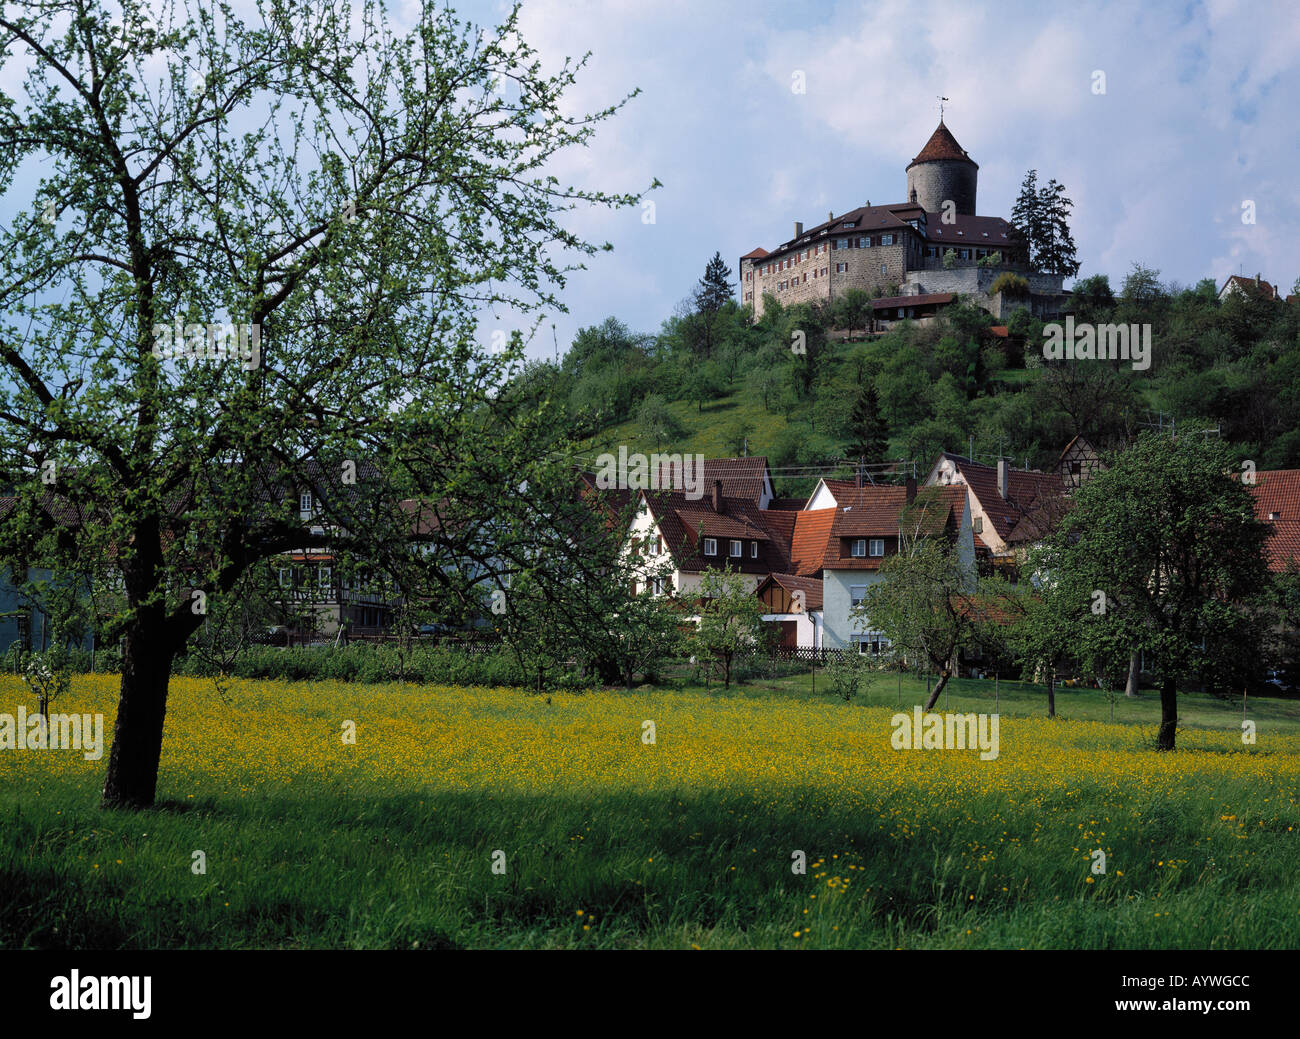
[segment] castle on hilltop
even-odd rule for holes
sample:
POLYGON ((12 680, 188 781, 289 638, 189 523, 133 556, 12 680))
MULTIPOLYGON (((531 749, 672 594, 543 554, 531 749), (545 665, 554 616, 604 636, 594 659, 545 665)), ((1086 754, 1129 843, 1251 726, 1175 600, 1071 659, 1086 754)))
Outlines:
POLYGON ((1029 270, 1027 249, 1005 218, 976 215, 978 166, 956 140, 942 119, 926 144, 907 167, 907 202, 861 206, 805 231, 803 223, 794 223, 794 237, 770 251, 758 247, 740 258, 741 302, 752 306, 755 319, 762 316, 765 295, 770 295, 784 306, 839 298, 849 289, 876 290, 896 285, 899 294, 873 300, 873 328, 879 331, 898 319, 927 320, 952 302, 957 294, 964 294, 1002 320, 1020 306, 1043 318, 1058 313, 1063 299, 1062 277, 1029 270), (994 281, 1004 271, 1012 271, 1028 281, 1029 294, 1013 297, 991 291, 994 281))

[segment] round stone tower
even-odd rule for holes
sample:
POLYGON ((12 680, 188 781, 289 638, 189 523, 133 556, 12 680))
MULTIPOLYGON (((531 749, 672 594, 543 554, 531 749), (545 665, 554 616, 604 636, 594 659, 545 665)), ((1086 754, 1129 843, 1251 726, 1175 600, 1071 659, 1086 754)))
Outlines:
POLYGON ((953 200, 958 215, 976 215, 977 176, 978 166, 960 146, 941 119, 940 123, 924 147, 907 167, 908 200, 916 202, 928 212, 941 212, 945 200, 953 200))

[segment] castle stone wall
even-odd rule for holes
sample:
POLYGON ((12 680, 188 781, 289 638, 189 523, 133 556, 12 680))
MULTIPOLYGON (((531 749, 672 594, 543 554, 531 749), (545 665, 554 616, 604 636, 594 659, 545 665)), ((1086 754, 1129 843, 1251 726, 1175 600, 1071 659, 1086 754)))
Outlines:
POLYGON ((916 190, 917 202, 928 212, 942 212, 944 201, 951 199, 955 204, 957 213, 961 215, 976 215, 977 179, 978 171, 973 165, 964 162, 939 160, 912 165, 907 171, 908 200, 912 198, 912 191, 916 190))

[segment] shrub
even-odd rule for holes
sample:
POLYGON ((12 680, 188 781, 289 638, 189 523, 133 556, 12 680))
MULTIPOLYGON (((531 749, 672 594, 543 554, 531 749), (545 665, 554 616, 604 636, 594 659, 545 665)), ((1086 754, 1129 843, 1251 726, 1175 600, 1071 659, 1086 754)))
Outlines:
POLYGON ((999 275, 993 282, 990 290, 992 295, 1001 294, 1013 298, 1023 298, 1029 295, 1029 284, 1027 279, 1013 272, 1007 271, 999 275))
POLYGON ((868 693, 875 676, 872 661, 862 653, 851 650, 836 657, 825 669, 831 693, 847 702, 851 702, 859 693, 868 693))

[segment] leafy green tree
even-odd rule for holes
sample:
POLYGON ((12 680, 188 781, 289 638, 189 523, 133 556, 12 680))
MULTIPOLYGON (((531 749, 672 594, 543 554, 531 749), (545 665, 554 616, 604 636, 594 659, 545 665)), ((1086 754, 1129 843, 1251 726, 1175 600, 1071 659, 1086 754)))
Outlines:
POLYGON ((648 438, 657 446, 671 441, 683 435, 684 428, 669 408, 663 397, 657 394, 649 394, 642 402, 635 415, 635 422, 642 435, 648 438))
POLYGON ((524 675, 535 675, 538 688, 543 688, 549 676, 575 669, 594 674, 607 683, 621 682, 630 690, 638 673, 652 673, 681 654, 683 643, 682 627, 683 611, 672 595, 651 592, 652 586, 668 591, 671 587, 671 564, 666 556, 648 557, 643 544, 625 544, 622 536, 628 526, 616 521, 601 531, 587 530, 583 539, 589 554, 603 565, 569 581, 543 582, 534 571, 512 581, 500 600, 503 607, 493 619, 524 675))
POLYGON ((785 380, 780 370, 770 364, 765 363, 753 366, 745 377, 745 385, 748 392, 762 400, 765 411, 769 412, 785 380))
POLYGON ((1262 655, 1261 607, 1269 579, 1262 551, 1268 527, 1255 518, 1251 495, 1232 474, 1238 471, 1232 452, 1220 440, 1181 424, 1178 439, 1147 431, 1079 488, 1057 530, 1035 557, 1034 568, 1042 577, 1057 649, 1072 653, 1083 667, 1106 677, 1125 675, 1132 651, 1141 650, 1161 690, 1161 723, 1156 741, 1159 749, 1175 749, 1178 684, 1196 680, 1214 688, 1238 688, 1262 655))
POLYGON ((736 420, 727 427, 723 434, 723 444, 728 455, 739 456, 747 452, 748 444, 754 433, 752 424, 744 420, 736 420))
POLYGON ((724 569, 709 568, 702 574, 699 587, 700 605, 700 623, 690 639, 697 659, 714 662, 722 673, 725 688, 729 688, 735 660, 739 655, 763 651, 769 644, 774 632, 762 619, 765 612, 764 604, 754 595, 752 585, 745 577, 728 566, 724 569))
POLYGON ((930 497, 922 492, 905 518, 899 553, 887 557, 881 568, 881 580, 869 587, 863 601, 850 613, 887 637, 898 655, 933 668, 940 677, 924 708, 931 710, 955 671, 959 650, 974 643, 978 632, 977 619, 968 604, 974 589, 974 573, 962 560, 953 542, 932 527, 926 513, 936 511, 930 497))
POLYGON ((700 361, 689 368, 685 375, 684 384, 687 399, 697 404, 697 413, 702 413, 704 403, 710 402, 724 396, 727 390, 726 380, 717 364, 707 361, 700 361))
POLYGON ((251 22, 214 0, 190 0, 163 8, 125 0, 119 18, 98 0, 1 12, 0 184, 28 167, 41 173, 26 208, 11 204, 0 227, 0 362, 10 379, 0 387, 0 466, 19 503, 0 523, 0 561, 13 561, 37 537, 58 533, 57 555, 111 560, 125 598, 120 700, 103 795, 106 806, 149 806, 155 801, 171 664, 203 624, 208 598, 229 592, 256 562, 310 546, 350 551, 449 600, 480 597, 469 557, 498 573, 548 573, 586 566, 571 531, 536 522, 539 515, 559 518, 573 494, 560 415, 502 390, 523 352, 521 329, 478 332, 483 312, 511 313, 516 321, 558 309, 568 256, 598 252, 566 227, 573 204, 620 207, 639 201, 536 176, 556 155, 582 146, 619 105, 576 119, 564 99, 583 62, 544 78, 512 12, 482 36, 445 7, 425 1, 402 37, 392 33, 379 6, 259 0, 251 22), (403 499, 438 515, 420 526, 425 552, 410 552, 413 523, 403 499), (299 493, 311 489, 320 509, 309 526, 299 515, 299 493), (51 493, 62 508, 32 508, 51 493))
POLYGON ((851 288, 836 300, 832 309, 836 326, 847 330, 851 337, 855 329, 862 328, 865 332, 869 327, 873 311, 870 293, 863 289, 851 288))
POLYGON ((1080 280, 1074 284, 1070 303, 1074 313, 1081 321, 1094 322, 1108 314, 1115 304, 1115 300, 1107 274, 1096 274, 1080 280))

